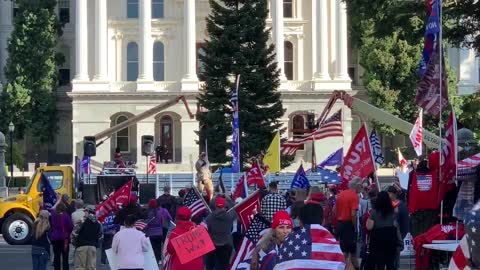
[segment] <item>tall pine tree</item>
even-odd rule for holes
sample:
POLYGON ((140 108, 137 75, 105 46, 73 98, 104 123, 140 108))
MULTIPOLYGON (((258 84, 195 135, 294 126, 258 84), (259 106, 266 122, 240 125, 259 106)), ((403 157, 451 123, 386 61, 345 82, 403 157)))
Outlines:
POLYGON ((263 150, 267 149, 275 132, 282 126, 278 120, 285 112, 280 98, 280 94, 277 90, 280 84, 279 73, 275 59, 274 46, 268 44, 269 31, 266 27, 266 19, 268 15, 268 7, 267 0, 210 0, 211 13, 207 19, 208 38, 204 48, 205 54, 199 57, 204 64, 200 79, 206 81, 206 87, 198 99, 199 105, 206 110, 197 116, 204 129, 200 134, 200 141, 208 140, 209 159, 214 162, 226 162, 232 159, 225 154, 232 144, 226 140, 232 133, 232 115, 230 100, 234 85, 233 78, 240 74, 239 95, 240 141, 241 160, 245 162, 247 158, 257 155, 263 150))
POLYGON ((55 51, 58 38, 61 33, 61 27, 55 11, 57 0, 17 0, 18 11, 14 21, 14 27, 8 45, 8 57, 5 71, 7 83, 1 95, 0 106, 3 120, 0 124, 0 130, 5 130, 11 120, 16 126, 15 130, 18 138, 23 138, 27 132, 31 135, 34 142, 39 143, 47 142, 51 140, 56 131, 56 116, 55 91, 58 81, 58 65, 62 63, 64 57, 55 51))

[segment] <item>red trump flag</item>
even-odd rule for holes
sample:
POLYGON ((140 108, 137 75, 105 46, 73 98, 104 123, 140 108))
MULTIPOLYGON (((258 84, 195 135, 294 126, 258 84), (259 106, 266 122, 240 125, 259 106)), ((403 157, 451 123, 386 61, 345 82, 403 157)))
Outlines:
POLYGON ((442 145, 441 158, 441 174, 438 203, 442 201, 446 192, 452 189, 454 186, 455 177, 457 172, 457 139, 456 135, 457 131, 456 119, 452 107, 452 110, 449 116, 445 129, 445 140, 442 145))
POLYGON ((111 211, 115 211, 118 209, 118 205, 126 206, 128 204, 132 187, 133 180, 131 180, 114 192, 115 193, 106 200, 100 204, 95 207, 96 216, 100 222, 103 222, 108 215, 109 215, 111 211))
POLYGON ((375 172, 375 164, 373 158, 372 151, 367 130, 366 124, 364 123, 353 140, 351 145, 346 155, 343 160, 341 171, 342 183, 340 187, 341 190, 348 188, 348 183, 352 178, 356 176, 362 178, 368 177, 371 173, 375 172))

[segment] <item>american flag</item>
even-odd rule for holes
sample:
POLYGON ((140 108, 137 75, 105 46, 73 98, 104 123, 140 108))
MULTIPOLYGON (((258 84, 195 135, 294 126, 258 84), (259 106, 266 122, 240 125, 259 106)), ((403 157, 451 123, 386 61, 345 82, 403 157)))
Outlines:
POLYGON ((270 226, 266 220, 260 216, 256 215, 251 222, 249 227, 235 255, 231 265, 230 269, 235 270, 233 269, 242 270, 249 269, 250 265, 251 254, 260 238, 266 233, 270 226))
POLYGON ((342 110, 340 109, 324 122, 318 129, 314 130, 314 132, 305 134, 288 141, 281 146, 281 153, 284 155, 294 155, 297 149, 304 144, 313 140, 319 140, 332 137, 343 137, 342 118, 342 110))
POLYGON ((148 223, 143 220, 138 220, 134 223, 134 227, 138 230, 143 231, 146 227, 148 223))
POLYGON ((149 161, 148 167, 147 174, 156 174, 156 155, 155 153, 151 155, 149 161))
POLYGON ((333 236, 325 228, 320 225, 313 224, 311 225, 306 225, 302 228, 296 228, 287 238, 283 244, 278 250, 277 261, 274 270, 296 270, 300 269, 304 270, 309 269, 340 270, 345 269, 345 260, 339 244, 333 236))
POLYGON ((184 205, 188 207, 192 212, 192 218, 195 218, 200 215, 210 210, 203 199, 198 193, 195 186, 189 189, 189 190, 185 197, 184 201, 184 205))

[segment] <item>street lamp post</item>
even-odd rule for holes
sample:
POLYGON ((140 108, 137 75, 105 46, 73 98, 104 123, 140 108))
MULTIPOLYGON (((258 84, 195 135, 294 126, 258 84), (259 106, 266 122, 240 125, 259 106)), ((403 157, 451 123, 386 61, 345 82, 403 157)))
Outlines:
POLYGON ((8 195, 8 189, 10 181, 13 180, 14 173, 13 161, 13 138, 15 127, 13 123, 11 121, 8 127, 10 138, 10 178, 7 184, 6 191, 7 197, 8 195))

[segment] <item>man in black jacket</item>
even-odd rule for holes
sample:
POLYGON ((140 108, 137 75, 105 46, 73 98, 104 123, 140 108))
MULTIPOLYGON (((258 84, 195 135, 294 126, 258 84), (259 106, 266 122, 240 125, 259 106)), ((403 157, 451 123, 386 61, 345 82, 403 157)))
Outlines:
POLYGON ((96 269, 96 250, 102 237, 102 229, 101 225, 97 220, 95 214, 95 209, 90 205, 87 209, 87 214, 83 223, 79 225, 77 229, 72 233, 73 243, 75 247, 75 252, 74 263, 75 269, 83 269, 92 270, 96 269))

